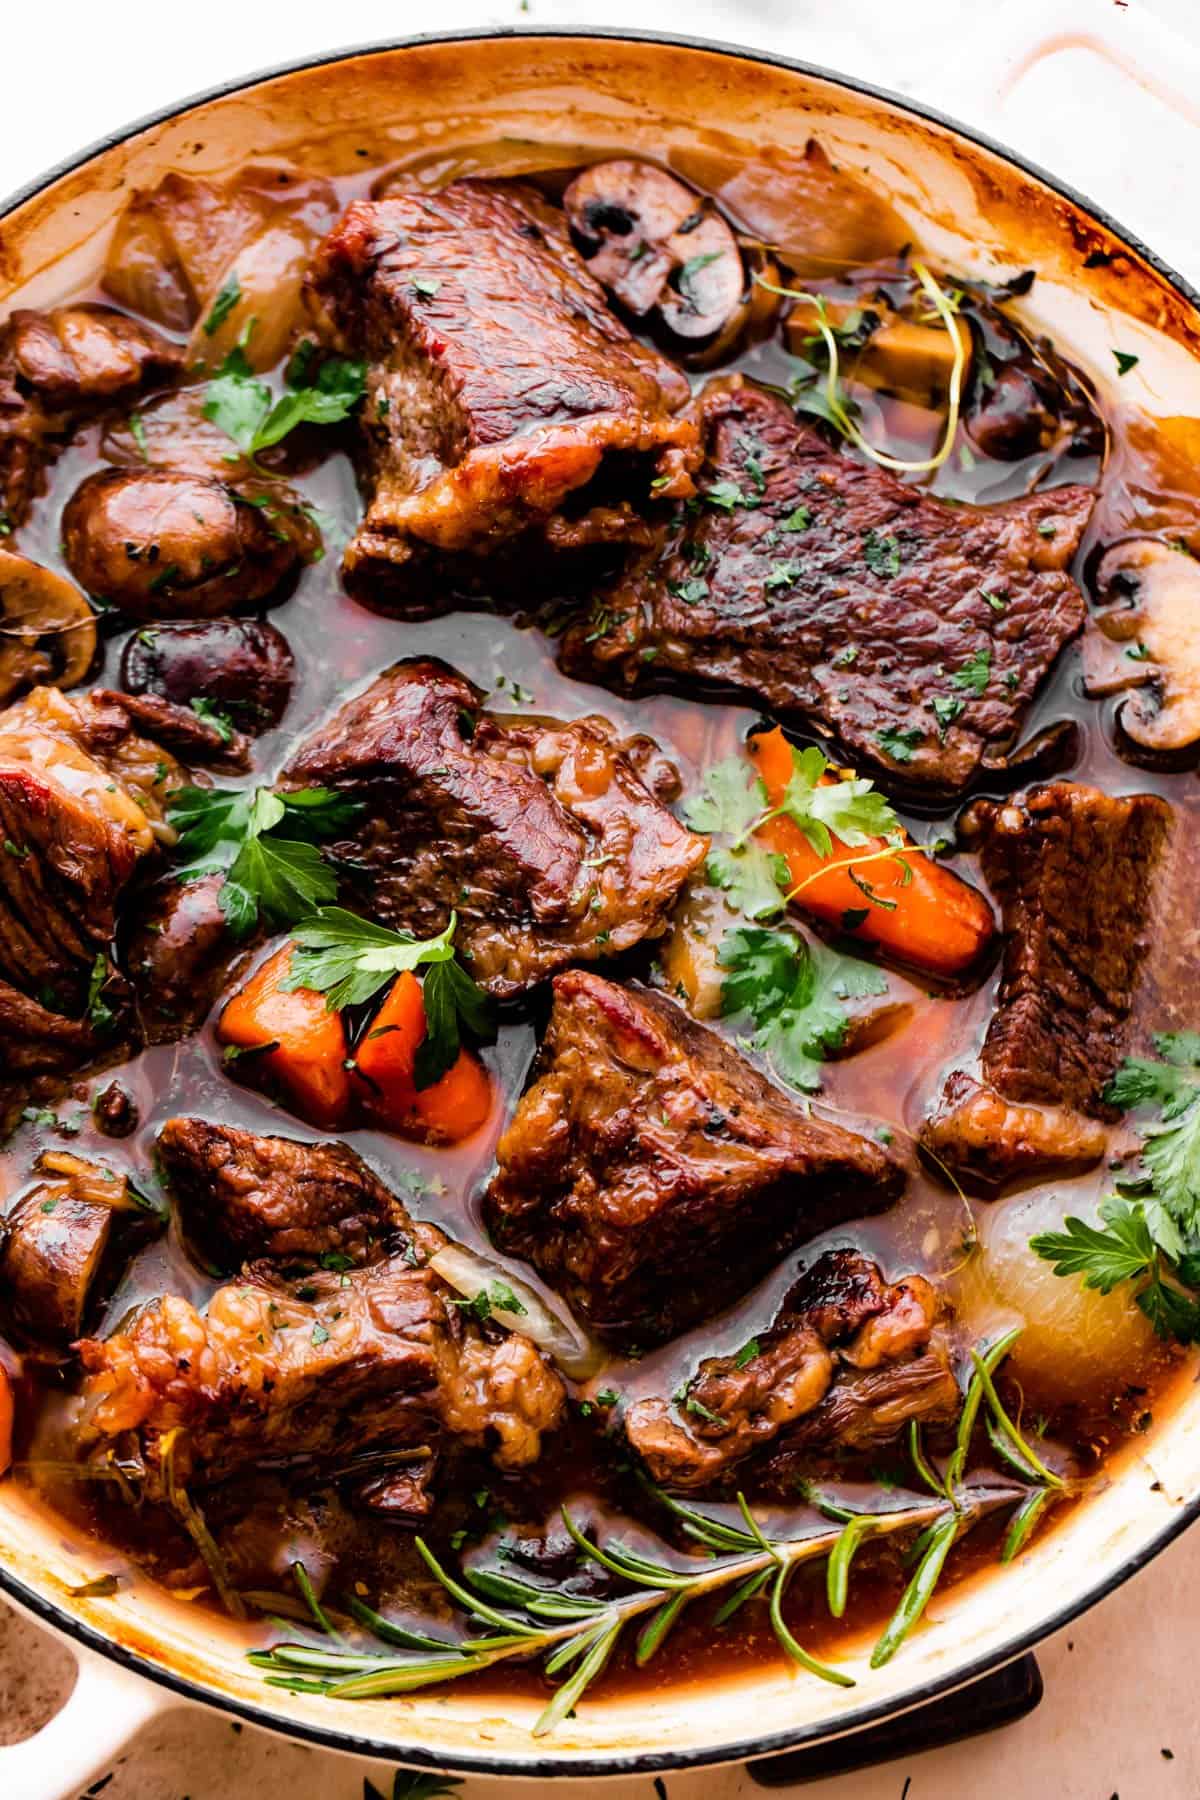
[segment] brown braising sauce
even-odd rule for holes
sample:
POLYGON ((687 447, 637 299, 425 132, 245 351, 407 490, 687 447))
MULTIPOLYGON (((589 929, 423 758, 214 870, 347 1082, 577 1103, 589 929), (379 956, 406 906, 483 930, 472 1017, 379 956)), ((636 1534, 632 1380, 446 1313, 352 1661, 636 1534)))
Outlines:
MULTIPOLYGON (((944 1283, 959 1307, 964 1344, 1008 1314, 977 1276, 993 1214, 1014 1202, 971 1202, 915 1155, 905 1195, 894 1209, 804 1246, 729 1310, 640 1358, 614 1357, 587 1386, 573 1385, 567 1425, 528 1476, 503 1478, 482 1456, 442 1496, 428 1535, 450 1562, 507 1538, 527 1541, 532 1568, 560 1568, 567 1548, 559 1507, 600 1532, 621 1518, 625 1540, 651 1553, 668 1520, 642 1493, 621 1444, 619 1409, 641 1395, 674 1393, 706 1356, 732 1351, 769 1326, 785 1291, 825 1244, 855 1243, 891 1277, 919 1270, 944 1283), (618 1406, 596 1404, 597 1392, 619 1395, 618 1406)), ((325 552, 270 615, 296 655, 296 687, 283 723, 257 739, 251 784, 269 784, 298 742, 341 701, 399 657, 438 656, 478 685, 492 710, 570 719, 595 711, 625 732, 649 732, 679 766, 686 795, 712 763, 737 752, 759 716, 751 707, 662 693, 633 702, 559 674, 553 641, 527 619, 482 609, 415 624, 375 615, 340 591, 339 555, 361 512, 349 455, 338 448, 293 482, 323 520, 325 552)), ((289 1590, 289 1565, 302 1559, 327 1597, 354 1591, 382 1611, 446 1621, 447 1601, 416 1558, 409 1534, 347 1507, 333 1486, 303 1489, 269 1476, 206 1496, 205 1513, 240 1590, 289 1590)), ((4 1196, 25 1188, 38 1151, 65 1148, 150 1183, 159 1126, 179 1111, 300 1138, 318 1134, 228 1074, 209 1023, 198 1035, 77 1083, 54 1109, 60 1125, 23 1121, 2 1150, 4 1196), (137 1133, 118 1142, 95 1131, 90 1102, 116 1074, 138 1105, 137 1133)), ((1103 494, 1075 571, 1086 589, 1100 539, 1163 522, 1200 552, 1200 484, 1188 459, 1160 441, 1137 414, 1106 418, 1111 440, 1103 472, 1095 443, 1001 463, 971 452, 964 435, 931 486, 949 500, 994 502, 1041 484, 1100 480, 1103 494)), ((816 1107, 862 1130, 912 1138, 945 1070, 975 1054, 990 1016, 995 973, 961 993, 892 971, 888 1028, 859 1052, 827 1063, 816 1107)), ((105 1485, 62 1479, 63 1427, 72 1410, 72 1369, 24 1357, 19 1396, 18 1479, 35 1483, 62 1517, 112 1550, 111 1565, 129 1579, 143 1568, 201 1606, 216 1601, 190 1539, 163 1513, 131 1507, 105 1485)), ((417 1178, 412 1210, 470 1247, 494 1256, 479 1212, 496 1140, 525 1085, 546 1010, 543 994, 506 1010, 495 1046, 482 1050, 503 1099, 490 1126, 459 1149, 427 1149, 371 1129, 343 1134, 385 1179, 417 1178)), ((1175 1358, 1142 1339, 1141 1359, 1086 1391, 1039 1375, 1006 1379, 1007 1399, 1058 1465, 1091 1476, 1168 1401, 1175 1358)), ((1115 723, 1116 702, 1084 698, 1079 644, 1068 647, 1026 721, 1025 740, 1069 720, 1076 733, 1053 767, 1114 793, 1152 790, 1167 797, 1193 833, 1195 773, 1160 759, 1135 765, 1115 723)), ((605 1680, 665 1684, 747 1667, 781 1652, 758 1602, 715 1631, 704 1606, 683 1620, 649 1670, 635 1673, 626 1648, 605 1680)), ((186 1249, 174 1223, 132 1257, 92 1328, 101 1337, 142 1301, 175 1292, 202 1306, 217 1283, 186 1249)), ((65 501, 100 460, 96 425, 64 452, 17 543, 24 553, 60 569, 59 521, 65 501)), ((906 403, 856 386, 863 430, 898 456, 928 455, 933 422, 906 403)), ((843 1463, 813 1460, 812 1472, 829 1492, 847 1482, 866 1501, 913 1482, 902 1446, 843 1463)), ((888 1549, 857 1564, 846 1628, 856 1633, 889 1613, 907 1576, 898 1553, 888 1549)), ((828 1617, 819 1570, 801 1572, 789 1591, 787 1619, 812 1652, 834 1652, 842 1627, 828 1617)), ((1173 971, 1180 944, 1156 944, 1137 1032, 1200 1026, 1200 1018, 1174 1017, 1173 971)), ((786 391, 797 367, 778 331, 719 366, 786 391)), ((1089 1206, 1112 1178, 1103 1168, 1053 1184, 1055 1204, 1037 1229, 1089 1206)), ((815 1517, 801 1495, 757 1494, 748 1469, 745 1484, 766 1525, 784 1531, 815 1517)), ((984 1524, 955 1555, 951 1568, 961 1576, 995 1559, 1002 1525, 984 1524)), ((481 1687, 543 1691, 538 1669, 509 1663, 477 1679, 481 1687)), ((97 683, 115 687, 127 626, 107 619, 97 683)), ((654 944, 603 971, 667 985, 654 944)), ((862 282, 807 276, 802 284, 840 305, 861 298, 862 282)), ((915 837, 953 833, 953 812, 917 818, 899 808, 915 837)), ((372 190, 380 170, 337 183, 342 203, 372 190)), ((425 171, 431 184, 474 169, 468 156, 425 171)), ((901 297, 912 285, 893 268, 880 271, 875 287, 901 297)), ((551 198, 561 195, 570 167, 539 177, 551 198)), ((247 1645, 276 1636, 270 1625, 248 1624, 247 1645)), ((972 858, 959 854, 953 866, 979 884, 972 858)), ((541 1286, 529 1267, 512 1265, 523 1280, 541 1286)), ((974 790, 1000 795, 1021 781, 974 790)))

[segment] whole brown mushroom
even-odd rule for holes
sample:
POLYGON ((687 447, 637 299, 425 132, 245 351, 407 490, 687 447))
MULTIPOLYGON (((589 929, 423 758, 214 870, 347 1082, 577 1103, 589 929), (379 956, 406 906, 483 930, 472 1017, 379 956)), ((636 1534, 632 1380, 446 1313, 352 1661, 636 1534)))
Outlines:
POLYGON ((13 550, 0 547, 0 707, 32 687, 47 684, 69 689, 84 679, 94 661, 97 639, 95 617, 83 594, 63 576, 13 550))
POLYGON ((211 618, 272 595, 315 548, 318 534, 300 509, 280 498, 245 493, 215 478, 171 469, 150 468, 141 471, 105 470, 89 476, 71 496, 62 520, 64 552, 72 573, 87 591, 139 619, 211 618))

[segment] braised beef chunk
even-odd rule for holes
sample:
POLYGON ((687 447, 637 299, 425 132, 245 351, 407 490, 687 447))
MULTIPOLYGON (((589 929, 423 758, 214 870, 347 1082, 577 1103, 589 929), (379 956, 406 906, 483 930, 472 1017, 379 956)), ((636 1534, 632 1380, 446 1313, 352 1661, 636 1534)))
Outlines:
POLYGON ((997 1005, 980 1055, 984 1089, 954 1074, 924 1136, 941 1160, 994 1181, 1041 1168, 1093 1161, 1103 1151, 1104 1135, 1095 1122, 1117 1116, 1103 1101, 1103 1090, 1123 1055, 1128 1018, 1152 925, 1154 894, 1172 826, 1172 808, 1157 795, 1110 796, 1088 786, 1063 781, 1030 790, 1006 803, 977 802, 959 824, 965 843, 978 849, 983 872, 1001 905, 1006 945, 997 1005))
POLYGON ((0 976, 15 986, 66 1013, 78 1008, 98 955, 105 953, 114 935, 117 900, 140 858, 154 847, 154 825, 162 823, 165 794, 182 779, 177 764, 158 746, 134 731, 118 697, 97 692, 78 699, 41 687, 0 715, 0 976))
POLYGON ((658 993, 623 987, 574 969, 554 979, 554 1002, 536 1077, 497 1149, 498 1168, 485 1197, 485 1218, 499 1246, 530 1261, 598 1331, 642 1343, 667 1337, 731 1300, 788 1247, 848 1217, 890 1205, 903 1185, 903 1173, 878 1145, 797 1108, 720 1039, 658 993))
POLYGON ((131 726, 189 764, 242 773, 250 766, 250 746, 245 736, 230 726, 155 694, 130 694, 111 689, 97 689, 92 691, 96 702, 120 708, 131 726))
POLYGON ((280 1285, 257 1269, 214 1293, 203 1316, 185 1299, 168 1294, 140 1312, 124 1332, 78 1345, 87 1376, 77 1442, 86 1450, 122 1441, 144 1457, 150 1495, 158 1497, 167 1438, 180 1427, 174 1450, 176 1477, 199 1486, 275 1466, 353 1473, 354 1460, 373 1450, 425 1445, 436 1452, 442 1440, 489 1446, 502 1468, 533 1462, 563 1407, 563 1386, 527 1338, 487 1333, 450 1302, 446 1288, 432 1272, 398 1257, 347 1273, 315 1272, 296 1289, 280 1285))
POLYGON ((612 955, 663 931, 678 890, 704 859, 707 841, 681 827, 647 784, 671 779, 646 739, 622 744, 606 721, 595 717, 573 722, 499 717, 479 711, 480 693, 459 675, 432 660, 396 664, 317 732, 286 770, 283 785, 319 785, 351 793, 366 804, 353 836, 329 847, 343 874, 343 896, 381 923, 427 936, 444 928, 453 910, 459 916, 457 942, 476 981, 495 996, 513 995, 573 961, 612 955))
POLYGON ((695 679, 755 696, 772 709, 836 739, 856 765, 880 770, 914 789, 960 792, 980 769, 1001 763, 1033 698, 1060 651, 1084 624, 1084 600, 1067 572, 1094 501, 1091 489, 1065 486, 993 507, 949 505, 830 442, 821 428, 798 421, 784 401, 735 377, 710 384, 698 403, 706 454, 698 508, 684 508, 660 559, 643 559, 563 635, 562 659, 567 671, 627 687, 695 679))
POLYGON ((655 1481, 683 1488, 712 1485, 745 1457, 799 1428, 810 1446, 858 1448, 894 1435, 910 1417, 953 1417, 959 1396, 938 1326, 944 1309, 935 1289, 923 1277, 911 1275, 890 1286, 875 1265, 851 1249, 823 1254, 788 1293, 774 1325, 734 1354, 706 1359, 672 1404, 657 1398, 637 1400, 626 1415, 626 1434, 655 1481), (941 1369, 941 1382, 925 1381, 931 1359, 941 1369), (898 1403, 901 1390, 911 1397, 908 1411, 898 1403), (887 1376, 887 1404, 880 1402, 887 1376))
POLYGON ((623 544, 645 535, 636 509, 658 479, 680 495, 692 492, 686 471, 697 439, 692 421, 675 415, 688 400, 687 380, 666 359, 637 343, 608 308, 603 290, 569 242, 564 220, 530 188, 463 180, 434 193, 412 192, 351 206, 317 253, 311 291, 336 346, 369 361, 362 436, 362 472, 369 507, 344 557, 344 577, 363 597, 417 616, 447 607, 446 580, 489 587, 497 576, 496 553, 519 546, 516 574, 527 583, 533 558, 601 540, 623 544))
POLYGON ((157 1136, 158 1154, 187 1231, 221 1267, 258 1259, 300 1263, 334 1259, 335 1266, 369 1260, 387 1243, 420 1241, 422 1228, 413 1226, 402 1204, 347 1145, 335 1142, 308 1143, 276 1136, 266 1136, 192 1117, 168 1118, 157 1136))
POLYGON ((145 387, 173 379, 183 366, 183 349, 147 326, 103 305, 81 304, 61 307, 45 313, 18 309, 0 329, 0 508, 10 529, 22 523, 42 485, 43 472, 81 419, 109 404, 130 398, 145 387))

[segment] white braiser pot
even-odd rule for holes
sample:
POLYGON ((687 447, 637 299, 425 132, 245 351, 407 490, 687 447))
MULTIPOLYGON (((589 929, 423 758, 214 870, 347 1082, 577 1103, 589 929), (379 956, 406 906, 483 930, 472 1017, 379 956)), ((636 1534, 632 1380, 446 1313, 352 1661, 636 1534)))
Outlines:
MULTIPOLYGON (((168 168, 220 175, 250 158, 278 157, 333 174, 401 156, 504 136, 638 154, 721 152, 742 166, 742 191, 767 193, 782 180, 778 165, 815 135, 835 160, 883 187, 933 260, 988 278, 1034 266, 1039 276, 1025 309, 1102 383, 1112 380, 1114 345, 1140 357, 1121 394, 1157 414, 1200 415, 1200 314, 1195 293, 1087 204, 994 146, 884 94, 763 54, 671 40, 589 32, 461 36, 351 53, 248 81, 152 120, 89 153, 18 198, 3 221, 0 287, 3 309, 61 299, 64 287, 95 278, 112 225, 133 186, 152 186, 168 168), (1083 267, 1095 250, 1112 259, 1083 267)), ((850 1731, 954 1688, 1022 1652, 1135 1571, 1200 1512, 1200 1389, 1184 1376, 1150 1432, 1110 1470, 1110 1482, 1009 1568, 986 1573, 936 1598, 923 1625, 889 1666, 871 1673, 867 1637, 841 1661, 858 1685, 843 1691, 781 1667, 732 1680, 605 1701, 593 1698, 548 1741, 530 1737, 535 1703, 508 1699, 490 1711, 456 1688, 364 1703, 290 1694, 263 1686, 233 1628, 146 1585, 105 1598, 70 1598, 89 1553, 12 1481, 0 1483, 0 1591, 72 1642, 81 1676, 65 1712, 29 1743, 0 1751, 0 1794, 7 1800, 46 1800, 77 1793, 143 1721, 161 1707, 195 1701, 327 1747, 442 1768, 524 1777, 619 1774, 746 1758, 850 1731)))

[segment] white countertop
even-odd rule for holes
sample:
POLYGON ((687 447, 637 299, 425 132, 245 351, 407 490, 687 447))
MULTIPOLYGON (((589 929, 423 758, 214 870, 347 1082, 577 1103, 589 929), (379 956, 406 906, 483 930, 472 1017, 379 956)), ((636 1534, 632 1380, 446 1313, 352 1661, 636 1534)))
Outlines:
MULTIPOLYGON (((398 0, 343 0, 335 10, 295 0, 285 9, 214 0, 188 14, 144 0, 109 0, 108 6, 10 6, 3 31, 7 79, 0 133, 0 196, 128 120, 239 74, 347 45, 475 24, 627 24, 763 45, 906 92, 997 134, 1090 195, 1198 283, 1200 240, 1194 178, 1200 110, 1192 110, 1183 60, 1160 52, 1140 82, 1120 68, 1112 53, 1145 14, 1200 38, 1198 0, 922 0, 911 8, 886 0, 696 1, 685 11, 647 0, 442 0, 435 12, 398 0), (1049 34, 1051 44, 1030 60, 1025 53, 1049 34)), ((1046 1699, 1031 1717, 985 1738, 806 1787, 813 1800, 1043 1800, 1196 1800, 1200 1793, 1200 1730, 1192 1656, 1200 1652, 1200 1537, 1193 1532, 1122 1589, 1039 1650, 1046 1699)), ((364 1778, 390 1800, 389 1770, 281 1741, 192 1708, 153 1721, 107 1774, 103 1800, 249 1800, 268 1794, 294 1800, 364 1800, 364 1778)), ((16 1740, 50 1716, 71 1682, 68 1653, 0 1608, 0 1742, 16 1740)), ((723 1800, 763 1793, 740 1768, 667 1776, 668 1800, 723 1800)), ((572 1799, 654 1800, 654 1786, 647 1780, 564 1785, 572 1799)), ((463 1800, 500 1800, 517 1792, 512 1784, 472 1779, 463 1800)))

